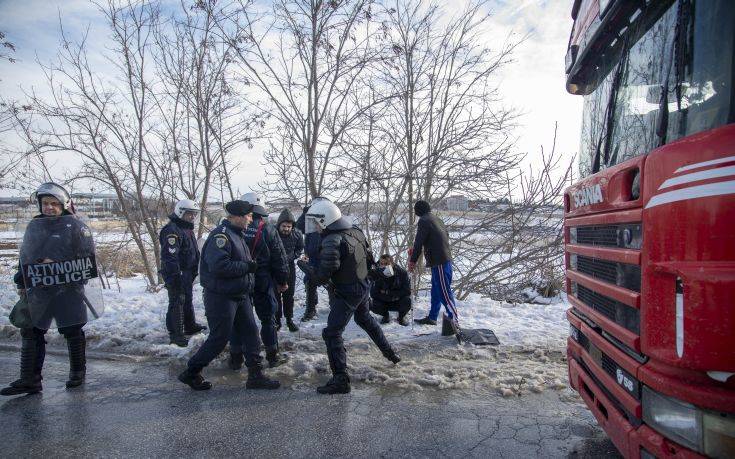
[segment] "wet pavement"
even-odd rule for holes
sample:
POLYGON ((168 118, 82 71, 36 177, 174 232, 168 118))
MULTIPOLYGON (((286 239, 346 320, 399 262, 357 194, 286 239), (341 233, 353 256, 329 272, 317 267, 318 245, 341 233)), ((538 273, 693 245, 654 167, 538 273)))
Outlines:
MULTIPOLYGON (((0 399, 1 457, 77 456, 134 457, 247 456, 288 457, 477 457, 489 458, 620 457, 583 404, 570 391, 547 392, 510 398, 439 390, 405 392, 382 390, 370 385, 355 385, 349 395, 321 396, 311 390, 287 388, 275 391, 251 391, 244 389, 244 376, 220 369, 204 370, 215 387, 207 392, 195 392, 175 380, 180 368, 148 361, 136 362, 126 359, 89 359, 87 385, 70 391, 63 388, 69 367, 65 354, 48 356, 44 372, 44 391, 40 394, 0 399)), ((19 352, 0 349, 0 384, 17 378, 19 352)))

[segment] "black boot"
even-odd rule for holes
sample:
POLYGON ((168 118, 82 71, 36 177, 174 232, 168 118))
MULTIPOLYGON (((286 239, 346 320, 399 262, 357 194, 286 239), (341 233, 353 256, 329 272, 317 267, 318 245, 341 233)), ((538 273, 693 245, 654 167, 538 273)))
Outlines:
POLYGON ((180 301, 179 301, 173 311, 171 319, 172 323, 169 331, 170 343, 180 347, 188 347, 188 341, 184 334, 184 318, 183 307, 180 301))
POLYGON ((301 320, 303 322, 311 321, 317 317, 316 308, 314 307, 307 307, 301 320))
POLYGON ((248 369, 248 378, 246 384, 246 389, 263 389, 272 390, 277 389, 281 386, 279 381, 270 379, 263 374, 260 365, 256 366, 250 367, 248 369))
POLYGON ((242 367, 244 362, 244 356, 242 352, 231 352, 228 361, 228 366, 231 370, 235 371, 239 371, 242 367))
POLYGON ((277 345, 271 346, 266 347, 266 359, 269 363, 269 367, 272 368, 279 366, 287 362, 287 358, 279 353, 279 350, 277 345))
POLYGON ((289 331, 293 333, 299 331, 299 327, 294 323, 292 318, 287 318, 286 321, 287 326, 289 331))
POLYGON ((442 336, 452 336, 456 334, 456 330, 454 325, 451 319, 445 314, 443 314, 442 321, 442 336))
POLYGON ((80 335, 67 338, 67 345, 69 354, 70 368, 69 378, 65 386, 68 388, 78 387, 84 383, 86 374, 86 340, 83 331, 80 331, 80 335))
POLYGON ((185 329, 184 334, 189 336, 198 334, 202 332, 207 329, 207 327, 203 325, 199 324, 195 322, 192 326, 185 329))
POLYGON ((193 389, 198 391, 207 390, 211 389, 212 385, 202 377, 201 372, 188 369, 183 372, 179 374, 178 379, 183 383, 189 385, 193 389))
POLYGON ((282 323, 280 318, 277 318, 274 320, 275 326, 276 331, 280 331, 280 330, 282 327, 282 323))
POLYGON ((431 320, 428 316, 420 319, 414 319, 414 323, 421 325, 436 325, 436 320, 431 320))
POLYGON ((325 385, 317 387, 317 392, 321 394, 327 394, 331 395, 336 394, 346 394, 350 392, 351 388, 349 378, 346 374, 335 374, 325 385))
POLYGON ((383 324, 389 324, 390 322, 390 317, 388 313, 387 313, 383 315, 381 320, 380 323, 383 324))
POLYGON ((41 374, 38 360, 39 358, 38 339, 43 340, 43 337, 39 337, 35 336, 22 338, 21 353, 21 358, 20 379, 12 382, 5 388, 0 391, 0 395, 7 396, 23 394, 34 394, 42 391, 41 374))
POLYGON ((407 314, 403 314, 398 317, 398 323, 402 326, 407 326, 409 325, 409 321, 407 317, 407 314))
POLYGON ((459 329, 456 322, 452 320, 445 314, 443 314, 442 323, 442 336, 455 336, 459 344, 461 344, 465 338, 459 329))
POLYGON ((401 360, 400 356, 391 348, 387 351, 383 352, 384 358, 385 357, 394 364, 398 364, 401 360))

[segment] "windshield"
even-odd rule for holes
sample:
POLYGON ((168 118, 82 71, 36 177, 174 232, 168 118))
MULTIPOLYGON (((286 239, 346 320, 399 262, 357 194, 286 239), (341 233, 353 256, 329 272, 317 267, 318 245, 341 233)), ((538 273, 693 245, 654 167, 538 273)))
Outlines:
POLYGON ((614 62, 599 62, 599 72, 605 75, 596 89, 585 97, 580 154, 580 174, 585 176, 650 151, 668 142, 735 121, 735 91, 732 86, 735 75, 735 3, 730 0, 699 2, 682 0, 652 7, 640 14, 621 39, 624 43, 622 56, 614 62))

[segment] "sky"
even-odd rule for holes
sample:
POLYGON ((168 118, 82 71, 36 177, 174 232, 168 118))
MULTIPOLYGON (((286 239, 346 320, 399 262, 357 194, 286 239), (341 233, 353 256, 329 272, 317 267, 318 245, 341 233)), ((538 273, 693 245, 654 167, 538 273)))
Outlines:
MULTIPOLYGON (((492 0, 489 4, 491 20, 486 39, 491 43, 502 43, 508 37, 515 39, 526 38, 514 53, 514 61, 501 72, 498 82, 504 103, 518 109, 522 114, 516 134, 518 139, 517 150, 528 154, 523 168, 532 168, 539 165, 542 145, 548 153, 551 148, 555 123, 558 123, 556 150, 568 164, 578 152, 583 98, 567 94, 565 87, 564 58, 572 21, 570 17, 572 0, 492 0)), ((55 55, 60 39, 59 21, 71 34, 78 34, 88 28, 93 46, 103 52, 108 36, 94 5, 86 0, 0 0, 0 28, 17 49, 14 55, 18 62, 0 61, 0 94, 8 98, 21 98, 23 91, 35 90, 43 93, 43 81, 36 60, 49 61, 55 55)), ((233 179, 239 189, 246 189, 265 178, 266 171, 262 163, 262 150, 266 143, 244 153, 241 161, 243 166, 233 179)), ((3 196, 17 194, 11 190, 0 191, 3 196)), ((454 5, 456 0, 444 0, 447 7, 454 5)))

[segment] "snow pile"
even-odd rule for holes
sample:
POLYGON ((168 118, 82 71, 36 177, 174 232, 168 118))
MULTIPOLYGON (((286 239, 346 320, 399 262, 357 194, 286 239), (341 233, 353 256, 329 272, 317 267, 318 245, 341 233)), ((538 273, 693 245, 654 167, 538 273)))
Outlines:
MULTIPOLYGON (((393 365, 384 358, 362 330, 352 321, 344 333, 348 354, 349 373, 353 381, 402 389, 417 390, 434 388, 497 392, 505 396, 519 395, 528 391, 539 392, 549 388, 560 389, 566 386, 565 345, 569 327, 564 313, 568 305, 560 300, 552 304, 507 304, 474 295, 458 303, 461 326, 468 328, 492 328, 502 343, 499 347, 459 345, 454 337, 440 337, 441 327, 401 326, 394 321, 382 328, 403 359, 399 365, 393 365)), ((120 279, 121 293, 111 289, 104 292, 105 312, 100 319, 90 322, 85 328, 89 349, 166 359, 183 364, 205 339, 204 335, 193 336, 187 349, 169 345, 164 323, 168 297, 165 290, 154 293, 147 292, 143 277, 120 279)), ((268 371, 272 375, 291 382, 292 387, 312 389, 315 382, 324 380, 330 371, 321 334, 329 311, 326 293, 320 289, 319 318, 309 323, 299 323, 301 331, 290 334, 284 327, 279 335, 282 348, 290 360, 282 366, 268 371)), ((18 344, 19 330, 9 324, 8 315, 17 298, 11 276, 15 261, 4 257, 0 263, 0 339, 18 344)), ((206 323, 201 296, 201 286, 195 285, 194 304, 199 323, 206 323)), ((428 297, 417 299, 415 317, 423 317, 428 310, 428 297)), ((64 346, 64 340, 54 329, 47 334, 49 344, 64 346)), ((302 315, 303 286, 297 284, 297 318, 302 315)), ((225 366, 226 351, 213 366, 225 366)))

